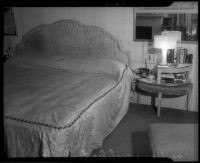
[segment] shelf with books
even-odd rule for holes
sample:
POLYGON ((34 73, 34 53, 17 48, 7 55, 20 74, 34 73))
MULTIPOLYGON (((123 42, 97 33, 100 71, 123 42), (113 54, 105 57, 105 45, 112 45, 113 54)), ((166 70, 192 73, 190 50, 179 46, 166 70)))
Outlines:
POLYGON ((176 73, 162 73, 160 74, 161 82, 162 83, 168 83, 173 84, 184 83, 188 80, 186 80, 188 77, 189 73, 187 70, 186 72, 176 73))
POLYGON ((189 77, 189 73, 191 73, 191 68, 192 64, 180 64, 180 67, 179 64, 176 65, 178 66, 166 66, 164 67, 159 65, 158 67, 157 78, 157 83, 170 84, 180 84, 188 82, 189 77))
POLYGON ((178 49, 177 47, 176 54, 176 59, 177 63, 179 63, 186 64, 184 63, 192 64, 193 60, 192 62, 193 58, 193 54, 189 54, 187 49, 185 48, 179 47, 178 49))

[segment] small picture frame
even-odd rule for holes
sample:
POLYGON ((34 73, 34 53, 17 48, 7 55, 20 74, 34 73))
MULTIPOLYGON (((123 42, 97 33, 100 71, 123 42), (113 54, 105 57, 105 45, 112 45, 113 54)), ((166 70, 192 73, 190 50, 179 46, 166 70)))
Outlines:
POLYGON ((156 63, 157 59, 157 55, 154 53, 146 53, 145 58, 146 58, 146 62, 149 63, 156 63))

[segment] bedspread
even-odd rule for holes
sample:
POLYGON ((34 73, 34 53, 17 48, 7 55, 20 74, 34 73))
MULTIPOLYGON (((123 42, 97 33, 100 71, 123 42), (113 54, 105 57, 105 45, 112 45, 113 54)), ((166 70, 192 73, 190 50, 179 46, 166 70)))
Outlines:
POLYGON ((24 57, 19 56, 6 63, 4 67, 4 117, 5 135, 9 157, 36 157, 40 156, 47 157, 85 156, 89 155, 93 149, 100 147, 104 138, 112 131, 127 112, 128 106, 130 83, 132 79, 131 71, 124 65, 115 61, 96 61, 90 60, 84 61, 67 59, 62 57, 50 59, 47 63, 47 57, 43 60, 34 56, 30 61, 24 57))

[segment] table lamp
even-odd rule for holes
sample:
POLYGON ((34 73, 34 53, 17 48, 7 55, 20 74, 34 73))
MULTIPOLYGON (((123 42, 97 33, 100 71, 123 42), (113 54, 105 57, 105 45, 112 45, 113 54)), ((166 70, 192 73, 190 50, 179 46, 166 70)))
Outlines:
POLYGON ((162 59, 161 63, 162 65, 166 65, 167 63, 167 50, 170 49, 175 49, 177 45, 177 38, 173 35, 166 35, 162 34, 164 35, 154 35, 154 47, 162 50, 162 59))
MULTIPOLYGON (((178 41, 176 42, 181 41, 181 35, 182 35, 181 31, 177 31, 171 30, 170 31, 166 30, 164 31, 163 32, 162 30, 161 35, 171 36, 176 37, 174 38, 178 41)), ((176 56, 173 56, 177 58, 176 53, 177 55, 176 49, 175 47, 174 54, 176 56)), ((177 63, 177 60, 175 60, 175 63, 177 63)))
POLYGON ((181 41, 181 31, 171 31, 173 30, 169 31, 165 30, 166 31, 162 31, 161 34, 162 35, 170 36, 174 36, 175 37, 177 41, 181 41))

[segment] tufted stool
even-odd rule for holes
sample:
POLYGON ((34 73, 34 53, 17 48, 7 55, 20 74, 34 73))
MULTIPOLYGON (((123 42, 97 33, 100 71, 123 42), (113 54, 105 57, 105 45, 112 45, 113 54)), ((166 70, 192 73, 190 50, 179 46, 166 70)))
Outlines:
POLYGON ((149 131, 152 153, 153 153, 153 157, 166 157, 170 158, 174 161, 197 161, 198 159, 198 125, 196 124, 177 124, 163 123, 158 123, 156 124, 150 124, 149 131))

